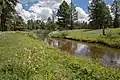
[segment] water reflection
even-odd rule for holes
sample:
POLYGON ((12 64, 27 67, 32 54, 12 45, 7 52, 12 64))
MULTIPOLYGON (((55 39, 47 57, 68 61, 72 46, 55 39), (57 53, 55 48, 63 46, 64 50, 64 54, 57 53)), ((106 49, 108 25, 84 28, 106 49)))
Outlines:
POLYGON ((76 48, 74 52, 75 55, 86 56, 90 56, 90 49, 87 45, 81 44, 76 44, 76 48))
POLYGON ((102 62, 104 66, 119 67, 120 67, 120 54, 115 54, 105 53, 103 57, 102 58, 102 62))
POLYGON ((72 55, 79 56, 86 56, 94 60, 100 60, 100 62, 103 66, 107 66, 120 68, 120 50, 117 51, 112 48, 104 48, 97 46, 94 44, 92 46, 87 44, 79 43, 81 42, 76 42, 68 40, 62 39, 58 40, 54 39, 52 40, 46 39, 44 40, 45 44, 55 47, 56 47, 62 50, 63 51, 67 51, 71 53, 72 55))

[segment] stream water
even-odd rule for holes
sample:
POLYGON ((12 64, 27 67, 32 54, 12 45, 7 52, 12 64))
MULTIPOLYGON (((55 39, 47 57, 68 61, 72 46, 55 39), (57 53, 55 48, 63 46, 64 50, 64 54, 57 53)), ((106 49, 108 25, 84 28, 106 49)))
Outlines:
POLYGON ((69 40, 63 39, 51 39, 45 38, 44 41, 45 44, 51 46, 58 48, 63 51, 67 51, 68 52, 72 54, 70 55, 80 56, 84 56, 89 58, 93 60, 94 61, 99 61, 101 65, 106 66, 104 67, 109 67, 120 68, 120 49, 116 49, 107 47, 99 44, 92 44, 84 43, 76 41, 69 40))

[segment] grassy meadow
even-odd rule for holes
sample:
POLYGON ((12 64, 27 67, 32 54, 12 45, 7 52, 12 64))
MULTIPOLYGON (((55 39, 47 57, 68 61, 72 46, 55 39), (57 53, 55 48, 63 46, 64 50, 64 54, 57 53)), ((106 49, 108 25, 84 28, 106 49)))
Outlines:
POLYGON ((55 48, 49 47, 51 46, 46 46, 40 41, 36 39, 36 35, 32 34, 34 33, 20 32, 5 32, 0 34, 0 80, 74 80, 79 79, 86 80, 97 80, 95 79, 102 80, 100 79, 104 80, 108 79, 111 80, 120 79, 120 74, 119 70, 109 68, 109 69, 102 67, 98 64, 96 63, 92 64, 94 63, 88 59, 76 57, 73 57, 69 55, 63 55, 60 53, 64 53, 66 52, 62 52, 55 48))
POLYGON ((106 34, 104 37, 102 34, 102 30, 94 30, 88 29, 74 30, 60 31, 51 32, 49 35, 50 37, 65 38, 75 40, 82 41, 86 42, 99 43, 107 45, 111 47, 118 48, 120 48, 120 28, 115 28, 113 29, 106 29, 106 34))
POLYGON ((5 33, 0 33, 0 80, 81 80, 107 80, 105 79, 112 80, 116 80, 120 79, 120 70, 108 68, 105 68, 96 63, 94 63, 88 59, 86 58, 79 57, 75 57, 68 55, 63 55, 60 53, 65 53, 67 52, 62 52, 59 50, 55 48, 49 46, 45 46, 41 41, 37 40, 37 38, 35 34, 26 32, 3 32, 5 33))

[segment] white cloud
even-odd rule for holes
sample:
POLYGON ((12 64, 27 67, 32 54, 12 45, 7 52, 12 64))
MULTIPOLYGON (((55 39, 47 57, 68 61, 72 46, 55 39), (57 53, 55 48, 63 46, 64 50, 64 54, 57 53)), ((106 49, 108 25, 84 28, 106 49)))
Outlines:
POLYGON ((111 10, 111 5, 109 3, 107 6, 109 9, 111 15, 114 20, 114 18, 115 17, 111 10))
POLYGON ((93 0, 89 0, 89 5, 92 1, 93 0))
POLYGON ((83 21, 88 21, 88 15, 82 8, 78 7, 76 7, 76 9, 78 12, 78 21, 82 22, 83 21))
POLYGON ((19 15, 20 15, 26 22, 31 15, 31 13, 30 12, 23 9, 22 4, 19 4, 19 2, 15 8, 19 15))
MULTIPOLYGON (((26 21, 30 19, 37 20, 37 19, 42 20, 44 21, 48 19, 48 17, 51 17, 52 15, 52 10, 54 9, 56 12, 57 10, 58 9, 60 4, 61 4, 63 0, 40 0, 39 2, 31 6, 27 12, 24 8, 23 10, 22 4, 18 3, 16 7, 16 11, 18 12, 21 17, 22 15, 22 18, 26 21)), ((79 21, 87 21, 88 19, 88 14, 86 14, 86 13, 82 8, 78 7, 75 9, 77 9, 79 18, 79 21)), ((69 3, 72 1, 70 0, 64 0, 69 3)))
POLYGON ((35 20, 39 19, 37 20, 47 20, 47 18, 51 16, 52 12, 50 11, 53 11, 49 8, 45 7, 36 7, 38 6, 34 7, 32 7, 31 6, 30 11, 25 11, 27 10, 23 9, 22 4, 20 4, 18 3, 16 7, 17 8, 15 8, 18 13, 25 21, 26 23, 26 21, 31 19, 35 20))

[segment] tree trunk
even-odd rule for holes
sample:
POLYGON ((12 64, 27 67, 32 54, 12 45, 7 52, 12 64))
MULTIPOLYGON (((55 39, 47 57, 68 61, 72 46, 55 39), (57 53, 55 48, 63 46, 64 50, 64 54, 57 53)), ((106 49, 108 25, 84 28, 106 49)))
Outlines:
POLYGON ((71 23, 70 30, 74 29, 73 28, 73 21, 71 19, 71 23))
POLYGON ((4 9, 2 10, 1 19, 1 31, 7 31, 7 26, 5 26, 6 20, 6 14, 4 13, 4 9))
POLYGON ((5 23, 4 16, 5 15, 1 14, 1 31, 4 31, 5 23))
POLYGON ((103 25, 103 34, 105 37, 105 27, 103 25))
POLYGON ((114 20, 114 28, 118 28, 119 26, 119 20, 117 15, 114 20))

